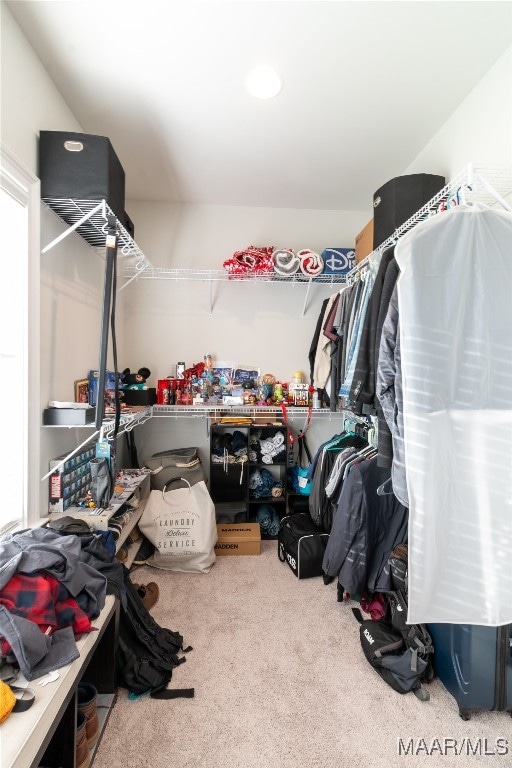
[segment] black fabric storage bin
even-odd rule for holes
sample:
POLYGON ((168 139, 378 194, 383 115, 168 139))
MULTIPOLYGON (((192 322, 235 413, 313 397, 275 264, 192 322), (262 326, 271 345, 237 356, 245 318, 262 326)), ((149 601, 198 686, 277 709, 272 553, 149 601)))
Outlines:
POLYGON ((144 390, 123 390, 122 403, 123 401, 126 405, 141 406, 154 405, 156 402, 156 388, 149 388, 144 390))
POLYGON ((121 223, 124 227, 132 239, 134 238, 134 226, 133 222, 130 218, 126 212, 125 211, 122 220, 121 218, 121 223))
POLYGON ((51 131, 40 131, 39 150, 39 175, 41 182, 41 198, 46 199, 66 199, 100 201, 104 199, 120 221, 124 221, 125 211, 125 172, 108 138, 99 136, 71 132, 51 131))
POLYGON ((374 218, 373 249, 377 248, 384 241, 392 235, 394 231, 411 217, 444 187, 446 183, 445 178, 439 175, 425 174, 413 174, 397 177, 390 180, 373 194, 374 218))

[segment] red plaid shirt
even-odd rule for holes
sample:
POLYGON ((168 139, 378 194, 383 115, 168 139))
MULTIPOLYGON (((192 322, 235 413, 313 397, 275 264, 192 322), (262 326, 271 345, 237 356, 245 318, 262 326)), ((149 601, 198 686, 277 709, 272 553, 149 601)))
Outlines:
MULTIPOLYGON (((75 599, 71 597, 66 587, 49 575, 43 572, 38 572, 32 574, 16 573, 9 581, 0 593, 0 604, 4 605, 10 613, 32 621, 38 625, 43 633, 51 634, 56 630, 72 625, 75 636, 91 631, 92 627, 89 617, 83 612, 75 599)), ((6 640, 2 638, 1 651, 4 656, 12 650, 6 640)))

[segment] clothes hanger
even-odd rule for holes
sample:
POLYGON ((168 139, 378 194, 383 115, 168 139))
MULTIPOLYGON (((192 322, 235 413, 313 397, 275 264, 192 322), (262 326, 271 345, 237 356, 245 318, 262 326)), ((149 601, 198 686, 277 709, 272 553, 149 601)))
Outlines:
POLYGON ((380 496, 393 495, 392 482, 392 478, 390 477, 383 483, 378 487, 376 493, 380 496))

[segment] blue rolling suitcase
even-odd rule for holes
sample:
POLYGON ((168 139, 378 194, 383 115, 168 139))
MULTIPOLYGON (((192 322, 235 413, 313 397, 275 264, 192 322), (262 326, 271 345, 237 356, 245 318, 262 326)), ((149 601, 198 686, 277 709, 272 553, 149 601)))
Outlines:
POLYGON ((459 713, 463 720, 470 720, 472 710, 496 710, 512 712, 512 625, 493 627, 474 625, 428 624, 434 644, 434 668, 436 674, 447 689, 455 698, 459 707, 459 713))

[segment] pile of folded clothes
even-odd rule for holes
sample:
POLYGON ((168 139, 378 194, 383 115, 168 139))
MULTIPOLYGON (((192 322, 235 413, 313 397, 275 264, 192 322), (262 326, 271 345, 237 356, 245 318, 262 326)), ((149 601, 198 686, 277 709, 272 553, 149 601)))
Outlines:
POLYGON ((278 429, 273 433, 267 430, 265 432, 265 439, 261 437, 262 433, 260 429, 252 432, 250 440, 249 451, 249 460, 253 463, 258 463, 273 464, 286 462, 286 451, 285 436, 283 432, 278 429))

